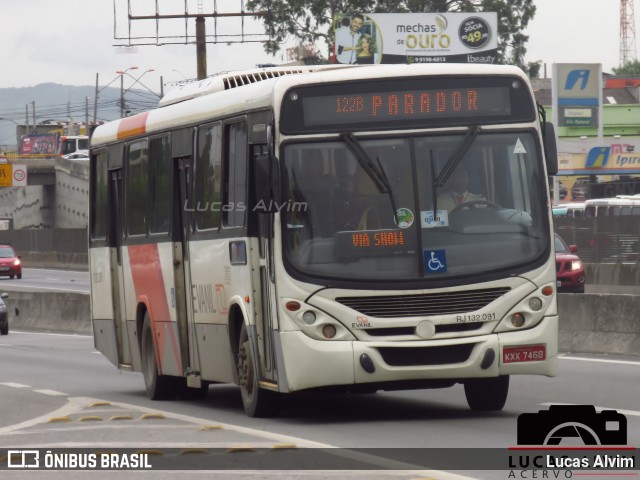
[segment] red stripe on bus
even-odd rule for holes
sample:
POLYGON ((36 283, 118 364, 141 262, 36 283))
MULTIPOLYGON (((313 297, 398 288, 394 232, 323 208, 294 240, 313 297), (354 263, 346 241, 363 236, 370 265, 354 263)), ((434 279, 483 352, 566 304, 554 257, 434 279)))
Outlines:
POLYGON ((146 132, 146 123, 149 112, 144 112, 130 117, 126 117, 121 120, 118 125, 117 135, 117 139, 121 139, 141 134, 146 132))
MULTIPOLYGON (((162 359, 164 355, 166 344, 158 339, 158 331, 164 337, 164 328, 160 327, 159 323, 171 321, 169 306, 165 290, 165 286, 157 244, 148 244, 146 245, 132 245, 128 247, 133 282, 136 295, 136 299, 145 298, 148 304, 149 313, 159 369, 162 373, 162 359)), ((180 354, 174 329, 169 327, 169 335, 173 352, 178 370, 181 370, 180 354)))

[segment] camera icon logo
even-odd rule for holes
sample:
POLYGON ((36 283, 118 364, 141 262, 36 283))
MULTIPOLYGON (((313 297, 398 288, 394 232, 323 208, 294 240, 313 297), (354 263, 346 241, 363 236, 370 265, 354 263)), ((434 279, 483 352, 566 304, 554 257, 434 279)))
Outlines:
POLYGON ((40 464, 40 460, 39 458, 40 454, 39 450, 8 450, 7 455, 7 467, 13 469, 20 469, 39 468, 40 464))
POLYGON ((615 410, 602 410, 599 414, 593 405, 551 405, 548 410, 541 410, 536 413, 527 413, 519 415, 517 425, 517 444, 522 445, 578 446, 603 445, 626 445, 627 439, 627 418, 615 410))

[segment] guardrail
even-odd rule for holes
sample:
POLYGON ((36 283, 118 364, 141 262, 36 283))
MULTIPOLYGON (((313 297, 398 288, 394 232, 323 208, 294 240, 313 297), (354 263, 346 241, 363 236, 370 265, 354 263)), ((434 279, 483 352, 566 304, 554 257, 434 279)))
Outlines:
MULTIPOLYGON (((594 294, 560 294, 558 304, 560 320, 559 331, 559 345, 562 352, 640 355, 640 295, 594 294)), ((6 301, 9 317, 10 329, 17 329, 84 334, 91 334, 92 330, 90 322, 90 295, 81 293, 51 292, 19 292, 6 289, 10 296, 6 301)))

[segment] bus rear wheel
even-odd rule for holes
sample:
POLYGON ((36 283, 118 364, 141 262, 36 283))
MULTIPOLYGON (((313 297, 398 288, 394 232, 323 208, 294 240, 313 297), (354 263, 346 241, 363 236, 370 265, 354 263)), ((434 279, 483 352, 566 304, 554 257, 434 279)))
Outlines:
POLYGON ((242 401, 246 414, 251 417, 271 417, 276 416, 280 408, 281 396, 279 393, 264 389, 259 387, 258 380, 254 367, 254 360, 246 326, 243 322, 239 337, 237 364, 238 379, 241 390, 242 401))
POLYGON ((504 407, 508 395, 509 385, 509 376, 498 376, 500 377, 469 379, 464 382, 465 395, 470 408, 475 411, 499 411, 504 407))
POLYGON ((179 378, 159 374, 157 366, 155 349, 152 330, 148 313, 146 313, 144 320, 142 332, 141 351, 142 369, 147 395, 150 400, 166 400, 175 398, 177 393, 179 378))

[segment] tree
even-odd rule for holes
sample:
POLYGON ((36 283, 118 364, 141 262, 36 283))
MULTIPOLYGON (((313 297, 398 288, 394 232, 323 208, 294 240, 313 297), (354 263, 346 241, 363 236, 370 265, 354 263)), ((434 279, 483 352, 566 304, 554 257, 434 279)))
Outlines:
POLYGON ((496 12, 498 20, 498 62, 517 65, 530 74, 540 72, 540 62, 525 64, 526 43, 529 37, 522 33, 534 17, 536 10, 532 0, 346 0, 248 0, 247 7, 250 12, 266 11, 267 15, 262 18, 271 39, 265 43, 265 51, 273 54, 279 51, 281 45, 287 38, 294 37, 306 42, 316 42, 323 39, 329 46, 329 52, 333 43, 332 20, 336 14, 357 12, 368 13, 403 13, 416 12, 431 13, 454 12, 496 12))
POLYGON ((622 76, 636 76, 640 75, 640 63, 637 59, 632 61, 629 61, 619 68, 612 68, 614 74, 622 76))

